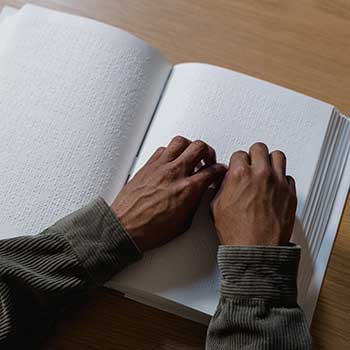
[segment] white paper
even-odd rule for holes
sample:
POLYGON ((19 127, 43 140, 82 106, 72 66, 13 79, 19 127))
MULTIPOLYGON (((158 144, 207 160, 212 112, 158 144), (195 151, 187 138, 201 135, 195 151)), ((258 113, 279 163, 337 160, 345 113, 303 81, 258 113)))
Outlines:
MULTIPOLYGON (((345 157, 345 167, 341 175, 341 181, 336 193, 335 200, 333 204, 331 214, 321 241, 319 241, 320 246, 314 259, 315 260, 313 265, 312 274, 309 278, 310 278, 308 290, 304 292, 304 297, 301 301, 301 304, 307 316, 309 324, 311 324, 313 314, 317 305, 317 301, 332 250, 345 204, 350 186, 350 154, 345 152, 349 152, 349 134, 346 140, 346 148, 343 153, 339 153, 338 157, 345 157)), ((341 117, 350 125, 350 120, 344 116, 341 117)))
MULTIPOLYGON (((295 92, 234 72, 220 68, 202 64, 184 64, 175 66, 138 158, 135 170, 139 168, 157 147, 168 144, 171 138, 178 134, 194 139, 203 139, 216 149, 219 161, 227 163, 232 152, 241 149, 247 150, 251 144, 257 141, 265 142, 271 150, 280 149, 286 153, 288 160, 287 172, 296 178, 299 204, 298 215, 302 212, 308 194, 330 118, 333 110, 333 106, 295 92)), ((112 281, 109 285, 125 290, 137 289, 149 293, 155 293, 160 296, 212 315, 218 302, 218 272, 206 267, 216 265, 215 253, 216 245, 214 241, 215 233, 208 214, 202 205, 202 214, 197 215, 192 228, 182 236, 164 246, 148 254, 145 259, 125 270, 112 281), (203 273, 202 266, 208 269, 203 273)))
POLYGON ((10 42, 12 38, 12 34, 17 25, 18 20, 17 16, 13 16, 18 10, 11 7, 6 6, 1 10, 0 15, 0 51, 1 53, 3 49, 7 47, 8 43, 10 42))
POLYGON ((17 12, 18 10, 15 8, 9 6, 5 6, 1 9, 0 16, 0 23, 4 21, 7 18, 11 16, 17 12))
POLYGON ((219 296, 219 274, 216 261, 217 237, 208 210, 212 194, 208 192, 203 201, 203 205, 199 209, 190 230, 161 248, 146 253, 141 262, 131 265, 106 284, 107 286, 129 294, 139 294, 143 292, 160 296, 212 316, 216 307, 219 296))
MULTIPOLYGON (((85 203, 99 193, 111 200, 124 181, 170 69, 169 64, 155 51, 139 40, 117 29, 89 20, 61 14, 27 5, 16 17, 16 9, 5 7, 0 15, 0 78, 7 77, 0 83, 0 139, 0 148, 0 168, 0 176, 5 175, 0 191, 6 198, 0 205, 0 211, 14 214, 8 218, 0 216, 0 237, 4 238, 21 233, 32 234, 85 203), (39 74, 39 84, 35 84, 35 69, 41 71, 44 64, 46 73, 63 74, 64 80, 46 81, 45 76, 39 74), (125 52, 140 58, 140 62, 118 62, 125 52), (73 47, 77 51, 64 66, 56 67, 73 47), (82 30, 88 30, 101 40, 96 47, 82 30), (87 70, 93 66, 99 68, 94 77, 80 67, 83 62, 87 70), (17 84, 17 90, 7 97, 8 83, 17 84), (67 125, 61 126, 63 110, 74 120, 63 119, 67 125), (44 54, 37 58, 37 53, 42 43, 46 43, 44 54), (90 53, 83 60, 79 53, 85 46, 90 53), (127 77, 145 78, 140 85, 127 77), (87 100, 99 101, 88 111, 87 100), (10 58, 24 54, 25 58, 10 62, 10 58), (86 88, 84 80, 88 77, 92 84, 86 88), (59 102, 63 97, 63 107, 55 103, 55 96, 59 102), (77 48, 74 41, 84 39, 77 48), (118 77, 118 73, 126 68, 127 72, 118 77), (16 93, 16 103, 10 101, 16 93), (18 219, 18 207, 22 215, 18 219), (125 118, 129 123, 125 129, 125 118), (67 70, 73 77, 67 77, 67 70), (40 119, 46 113, 49 117, 40 119), (84 110, 77 112, 79 106, 84 110), (84 90, 77 91, 77 86, 84 90)), ((333 107, 294 92, 229 71, 204 65, 187 64, 176 66, 140 154, 134 170, 139 168, 158 146, 167 144, 175 134, 182 134, 190 138, 202 138, 216 147, 219 160, 227 162, 230 154, 238 148, 247 149, 250 144, 258 140, 268 143, 272 149, 282 148, 288 156, 288 171, 297 179, 299 200, 298 217, 303 211, 322 142, 333 107)), ((110 282, 109 286, 128 292, 131 298, 200 322, 207 322, 207 317, 192 311, 196 309, 211 316, 217 305, 219 273, 216 264, 217 239, 207 209, 211 196, 208 192, 190 231, 162 248, 146 254, 144 261, 131 267, 118 278, 110 282), (189 306, 188 310, 162 298, 189 306)), ((350 179, 349 159, 319 251, 316 257, 310 287, 302 293, 302 305, 310 322, 336 234, 350 179)))
POLYGON ((8 39, 6 45, 0 46, 0 197, 0 238, 21 234, 35 234, 69 213, 81 207, 99 194, 111 201, 126 180, 127 175, 158 101, 171 67, 157 51, 131 35, 118 29, 91 20, 64 14, 33 6, 27 5, 2 24, 16 23, 6 34, 8 39))

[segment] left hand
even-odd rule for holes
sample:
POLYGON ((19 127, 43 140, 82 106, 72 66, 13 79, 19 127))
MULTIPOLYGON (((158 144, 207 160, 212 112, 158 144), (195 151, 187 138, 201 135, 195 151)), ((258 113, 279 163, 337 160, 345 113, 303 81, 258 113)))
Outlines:
POLYGON ((226 166, 216 163, 216 155, 214 149, 204 142, 199 140, 192 142, 181 136, 174 137, 169 145, 158 149, 117 196, 111 207, 115 214, 141 251, 151 249, 165 243, 187 230, 190 226, 203 194, 212 183, 220 181, 226 172, 226 166), (195 172, 196 168, 203 160, 205 165, 195 172))

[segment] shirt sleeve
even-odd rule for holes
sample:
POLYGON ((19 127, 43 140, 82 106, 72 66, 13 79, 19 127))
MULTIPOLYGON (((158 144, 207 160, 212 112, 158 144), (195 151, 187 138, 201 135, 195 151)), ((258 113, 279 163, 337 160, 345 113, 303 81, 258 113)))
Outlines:
POLYGON ((45 330, 51 323, 57 314, 74 296, 87 290, 92 287, 102 284, 127 265, 140 258, 141 254, 129 235, 125 231, 103 199, 99 198, 83 208, 61 220, 37 236, 24 236, 0 241, 0 349, 12 349, 17 348, 21 341, 29 344, 38 340, 38 334, 45 334, 45 330))
POLYGON ((295 246, 281 247, 248 247, 220 246, 218 253, 218 263, 222 278, 221 285, 221 298, 215 314, 212 319, 208 329, 206 345, 207 350, 224 350, 238 349, 251 350, 261 349, 268 350, 272 349, 287 350, 311 349, 311 338, 304 314, 297 303, 297 274, 300 255, 300 248, 295 246))

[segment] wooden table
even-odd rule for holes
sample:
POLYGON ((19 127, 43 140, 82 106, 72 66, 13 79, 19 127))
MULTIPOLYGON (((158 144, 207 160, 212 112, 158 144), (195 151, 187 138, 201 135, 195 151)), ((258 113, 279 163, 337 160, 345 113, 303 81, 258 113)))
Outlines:
MULTIPOLYGON (((348 113, 350 105, 350 0, 256 0, 165 0, 161 1, 147 0, 40 0, 31 2, 51 8, 94 18, 119 27, 135 34, 160 50, 173 62, 198 61, 219 65, 252 75, 290 88, 334 104, 344 113, 348 113)), ((84 306, 74 306, 72 311, 60 321, 45 345, 43 349, 134 349, 168 349, 204 349, 206 329, 202 326, 124 299, 112 291, 101 289, 87 297, 84 306)), ((350 205, 348 201, 333 252, 312 326, 312 331, 316 349, 341 350, 350 349, 350 240, 349 217, 350 205)), ((26 2, 13 0, 5 1, 0 0, 0 7, 6 4, 19 7, 26 2)))

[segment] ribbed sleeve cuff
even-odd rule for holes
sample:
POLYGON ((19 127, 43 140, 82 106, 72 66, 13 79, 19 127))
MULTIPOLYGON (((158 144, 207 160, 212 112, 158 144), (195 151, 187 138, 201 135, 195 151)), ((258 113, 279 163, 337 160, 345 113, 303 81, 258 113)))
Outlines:
POLYGON ((106 281, 125 266, 141 258, 141 253, 129 235, 124 229, 107 204, 102 198, 98 198, 86 206, 59 221, 54 225, 53 230, 62 233, 69 243, 80 261, 94 282, 100 284, 106 281))
POLYGON ((270 302, 287 303, 295 303, 297 298, 297 275, 300 256, 300 248, 296 246, 277 247, 253 246, 220 246, 218 253, 218 262, 222 277, 221 288, 221 295, 226 298, 257 298, 266 300, 270 302))

